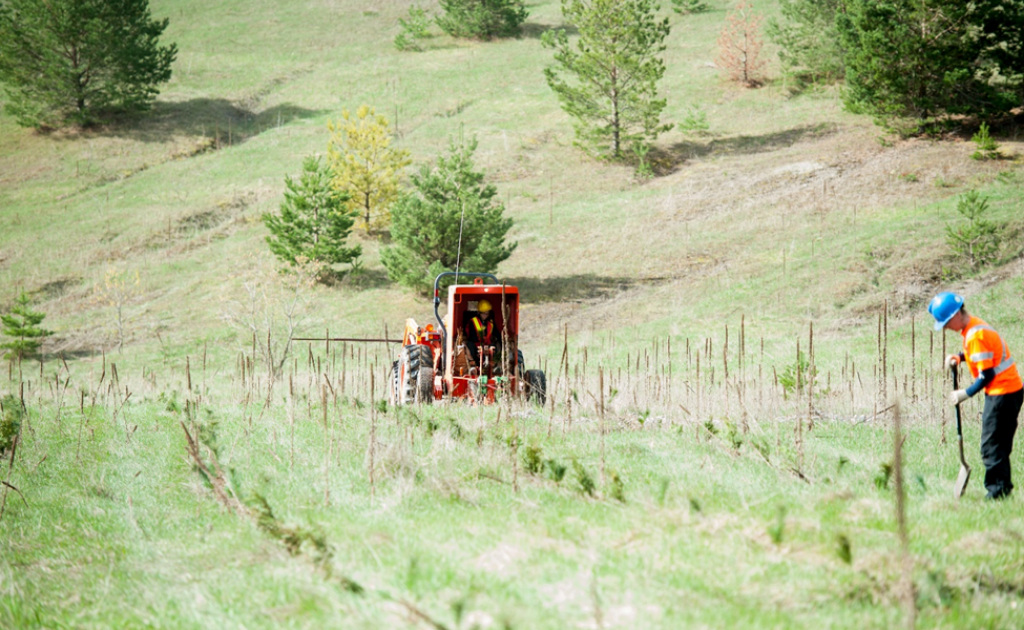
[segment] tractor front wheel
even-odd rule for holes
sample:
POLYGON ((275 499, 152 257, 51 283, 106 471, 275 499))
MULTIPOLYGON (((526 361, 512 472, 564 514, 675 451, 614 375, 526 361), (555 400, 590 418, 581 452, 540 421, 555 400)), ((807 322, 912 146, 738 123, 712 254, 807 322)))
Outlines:
POLYGON ((434 378, 433 355, 430 346, 418 344, 404 346, 398 362, 397 377, 398 392, 397 399, 397 404, 414 404, 418 402, 424 404, 432 404, 434 397, 434 378))
POLYGON ((532 400, 543 407, 546 399, 546 378, 545 374, 542 370, 533 369, 525 371, 525 376, 526 392, 528 400, 532 400))

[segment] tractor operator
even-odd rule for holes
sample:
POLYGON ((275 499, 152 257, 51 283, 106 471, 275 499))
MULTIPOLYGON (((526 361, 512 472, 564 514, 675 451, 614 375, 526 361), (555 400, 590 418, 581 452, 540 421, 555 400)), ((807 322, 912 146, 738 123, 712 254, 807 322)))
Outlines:
MULTIPOLYGON (((474 363, 479 367, 481 366, 478 348, 489 349, 493 350, 500 347, 500 340, 496 333, 494 321, 492 317, 492 307, 489 301, 485 299, 480 299, 477 305, 477 315, 470 318, 465 327, 465 338, 474 363)), ((492 351, 492 365, 497 365, 494 363, 497 353, 492 351)))
POLYGON ((985 402, 982 420, 981 453, 986 470, 984 482, 987 490, 987 499, 1001 499, 1009 496, 1012 491, 1010 457, 1020 409, 1024 400, 1024 386, 1008 347, 999 334, 981 319, 968 313, 962 296, 947 291, 934 297, 927 308, 936 321, 935 328, 960 332, 963 338, 963 352, 946 356, 944 363, 946 370, 965 360, 975 380, 968 388, 952 391, 949 402, 956 405, 985 389, 985 402))

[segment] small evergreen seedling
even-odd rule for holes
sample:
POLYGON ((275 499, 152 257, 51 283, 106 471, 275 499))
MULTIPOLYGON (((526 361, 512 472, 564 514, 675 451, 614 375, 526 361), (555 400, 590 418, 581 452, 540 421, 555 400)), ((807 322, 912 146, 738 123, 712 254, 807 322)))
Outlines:
POLYGON ((556 460, 552 459, 548 459, 544 461, 544 466, 547 471, 547 476, 556 483, 560 483, 563 479, 567 471, 567 467, 556 460))
POLYGON ((946 242, 954 254, 972 270, 976 270, 988 264, 995 262, 998 257, 1002 240, 1003 226, 986 218, 989 208, 987 198, 972 190, 958 198, 956 211, 965 220, 955 226, 946 224, 946 242))
POLYGON ((684 132, 696 133, 700 133, 708 131, 710 126, 707 120, 707 115, 705 111, 697 107, 690 107, 684 117, 676 126, 677 129, 684 132))
POLYGON ((927 493, 927 485, 925 479, 923 475, 919 473, 914 475, 914 480, 923 493, 927 493))
POLYGON ((659 480, 658 488, 656 492, 656 500, 660 508, 664 506, 670 484, 670 478, 664 477, 659 480))
POLYGON ((650 149, 650 145, 642 141, 633 144, 633 151, 637 159, 635 176, 637 180, 642 181, 651 180, 654 176, 654 172, 647 158, 650 149))
POLYGON ((884 490, 888 489, 888 485, 893 472, 893 465, 887 462, 880 465, 879 471, 874 478, 874 483, 879 490, 884 490))
POLYGON ((726 426, 727 431, 726 436, 729 443, 733 450, 738 452, 742 445, 743 441, 741 434, 737 427, 734 423, 727 421, 726 426))
POLYGON ((534 475, 538 475, 543 471, 544 463, 541 457, 542 451, 541 447, 534 445, 530 445, 525 448, 522 456, 524 469, 530 474, 534 475))
POLYGON ((979 160, 989 160, 998 159, 1000 156, 998 143, 990 136, 990 129, 986 123, 982 123, 978 132, 972 136, 972 140, 976 145, 976 150, 971 154, 972 159, 979 160))
POLYGON ((770 537, 774 544, 778 545, 782 543, 784 535, 785 521, 787 510, 785 506, 780 505, 777 509, 775 522, 767 528, 770 537))
MULTIPOLYGON (((449 434, 454 441, 459 441, 464 437, 466 433, 462 426, 457 421, 455 418, 449 418, 449 434)), ((518 443, 517 438, 511 436, 508 443, 510 448, 518 448, 518 443)), ((386 401, 382 401, 386 404, 386 401)))
POLYGON ((763 437, 754 436, 750 438, 749 442, 762 457, 766 462, 771 463, 771 447, 767 440, 763 437))
POLYGON ((838 534, 836 537, 836 543, 837 547, 836 551, 837 555, 845 564, 852 564, 852 552, 851 543, 848 537, 844 534, 838 534))
POLYGON ((676 13, 684 15, 700 13, 708 11, 710 8, 708 4, 702 0, 671 0, 672 8, 676 13))
POLYGON ((608 494, 610 497, 622 503, 626 503, 625 495, 624 484, 621 478, 617 472, 610 472, 610 480, 608 494))
POLYGON ((6 395, 0 402, 0 458, 5 457, 13 447, 20 433, 24 410, 20 400, 12 395, 6 395))
POLYGON ((805 353, 799 352, 795 363, 785 366, 782 373, 778 377, 779 384, 783 386, 784 395, 787 399, 791 394, 802 395, 803 391, 808 387, 812 376, 809 362, 805 353))
POLYGON ((395 48, 403 51, 410 50, 418 51, 422 49, 417 40, 429 38, 429 28, 431 21, 425 9, 412 4, 409 9, 407 19, 398 19, 401 30, 394 40, 395 48))
POLYGON ((574 476, 577 483, 577 489, 581 494, 592 497, 596 488, 595 482, 583 465, 582 465, 574 458, 571 463, 573 468, 574 476))
POLYGON ((34 311, 30 308, 30 301, 26 293, 22 292, 8 314, 0 316, 3 334, 12 339, 0 345, 0 350, 7 350, 3 357, 11 361, 19 361, 36 355, 41 347, 43 339, 51 335, 51 331, 43 329, 40 325, 47 315, 43 313, 34 311))

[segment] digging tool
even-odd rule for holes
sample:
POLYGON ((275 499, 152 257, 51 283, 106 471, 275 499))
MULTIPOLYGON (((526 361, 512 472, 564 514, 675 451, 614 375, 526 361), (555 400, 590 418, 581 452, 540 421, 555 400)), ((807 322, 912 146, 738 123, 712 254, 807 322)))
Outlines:
MULTIPOLYGON (((970 477, 971 469, 967 463, 964 456, 961 415, 960 405, 959 402, 956 406, 957 433, 959 446, 959 454, 961 465, 954 489, 954 494, 955 498, 960 499, 965 492, 970 477)), ((951 366, 954 390, 959 389, 958 384, 958 374, 956 366, 951 366)))

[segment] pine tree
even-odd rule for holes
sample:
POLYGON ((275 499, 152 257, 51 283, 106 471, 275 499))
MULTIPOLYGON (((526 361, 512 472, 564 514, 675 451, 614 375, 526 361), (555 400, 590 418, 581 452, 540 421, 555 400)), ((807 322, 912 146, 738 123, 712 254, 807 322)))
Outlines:
POLYGON ((522 24, 528 16, 528 12, 521 0, 440 0, 440 5, 444 13, 436 18, 437 25, 446 33, 454 37, 489 40, 498 37, 514 37, 520 34, 522 24))
POLYGON ((264 214, 262 218, 272 235, 265 238, 271 250, 279 259, 293 266, 308 260, 326 270, 334 265, 351 263, 361 255, 361 246, 346 247, 346 242, 354 222, 353 213, 347 208, 348 194, 335 188, 332 183, 332 175, 329 168, 321 163, 319 158, 309 157, 304 160, 302 173, 298 181, 286 176, 285 198, 280 207, 280 214, 264 214))
POLYGON ((650 144, 660 134, 672 128, 672 124, 662 124, 659 119, 667 101, 658 98, 657 83, 664 75, 665 65, 659 56, 665 49, 664 41, 670 30, 668 19, 657 20, 654 0, 562 0, 562 15, 579 30, 579 38, 571 43, 565 29, 544 33, 543 44, 555 51, 556 66, 545 69, 547 82, 561 102, 562 109, 575 118, 576 143, 596 154, 622 160, 633 144, 650 144))
POLYGON ((773 19, 769 22, 766 31, 771 40, 780 47, 778 54, 784 70, 791 75, 813 81, 832 82, 842 80, 845 73, 845 53, 837 25, 837 17, 846 11, 847 0, 780 0, 780 12, 783 20, 773 19))
POLYGON ((966 263, 969 268, 974 271, 997 260, 1000 250, 1004 226, 988 219, 986 215, 989 211, 988 198, 980 195, 977 191, 971 190, 958 198, 956 211, 965 221, 954 226, 948 223, 945 227, 947 244, 958 259, 966 263))
POLYGON ((672 7, 675 12, 683 15, 687 15, 701 13, 708 11, 710 7, 707 3, 702 0, 671 0, 672 7))
POLYGON ((509 258, 516 247, 516 243, 505 245, 505 237, 513 223, 512 219, 503 217, 504 206, 496 198, 497 192, 495 186, 484 183, 484 173, 473 170, 472 156, 478 144, 475 139, 466 144, 451 143, 448 155, 439 157, 435 166, 424 165, 412 178, 415 191, 402 195, 394 207, 391 234, 393 245, 381 251, 381 260, 392 280, 424 292, 430 289, 436 275, 444 271, 494 272, 501 262, 509 258))
POLYGON ((3 328, 3 334, 12 339, 0 345, 0 349, 7 351, 3 357, 8 360, 18 361, 35 356, 38 352, 44 339, 53 333, 39 326, 45 318, 46 314, 31 310, 29 297, 22 291, 8 314, 0 316, 3 328))
POLYGON ((331 138, 328 153, 335 187, 350 194, 348 206, 361 220, 362 227, 367 231, 386 229, 390 223, 390 207, 398 196, 400 170, 411 163, 408 151, 391 147, 392 137, 387 118, 366 106, 361 106, 353 117, 348 111, 343 111, 343 120, 338 123, 330 123, 331 138))
POLYGON ((730 79, 749 87, 757 87, 763 82, 764 62, 759 56, 763 44, 759 32, 762 17, 754 13, 749 3, 741 0, 727 17, 727 22, 720 35, 718 41, 720 50, 718 64, 728 72, 730 79))
POLYGON ((840 14, 837 22, 846 54, 846 79, 845 104, 851 111, 873 115, 878 122, 901 131, 916 131, 922 123, 955 115, 992 116, 1008 112, 1021 103, 1022 77, 1021 35, 1012 33, 1004 24, 1021 26, 1024 15, 1024 2, 1000 2, 998 7, 952 0, 848 0, 845 13, 840 14))
POLYGON ((175 45, 159 46, 158 39, 168 25, 168 19, 154 20, 149 13, 148 0, 4 0, 0 5, 0 82, 5 84, 8 96, 6 108, 23 126, 54 127, 68 123, 85 124, 96 122, 116 111, 136 112, 148 109, 158 92, 158 85, 168 81, 177 50, 175 45))

